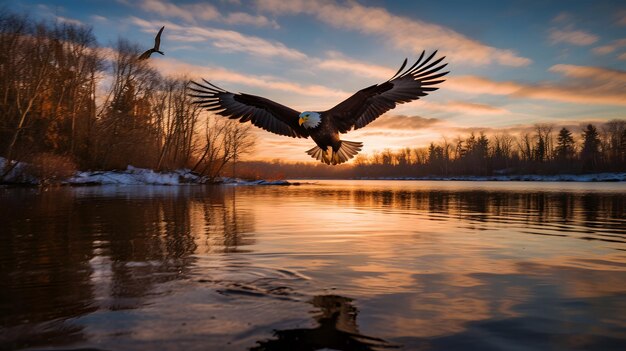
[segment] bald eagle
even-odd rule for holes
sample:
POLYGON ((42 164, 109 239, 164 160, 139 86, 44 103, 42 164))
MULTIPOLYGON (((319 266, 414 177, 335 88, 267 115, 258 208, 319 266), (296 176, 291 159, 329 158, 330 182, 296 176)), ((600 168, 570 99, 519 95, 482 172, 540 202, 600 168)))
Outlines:
POLYGON ((195 103, 219 115, 238 120, 242 123, 250 121, 254 125, 272 133, 297 138, 312 138, 316 146, 305 152, 314 158, 326 164, 336 165, 346 162, 357 154, 364 145, 360 142, 341 140, 339 134, 362 128, 399 104, 418 99, 437 89, 436 85, 444 81, 442 77, 450 72, 440 72, 448 63, 440 64, 444 57, 434 60, 437 50, 422 62, 425 52, 422 52, 417 61, 409 68, 403 71, 407 64, 406 58, 397 73, 384 83, 372 85, 359 91, 344 101, 327 111, 308 111, 300 112, 265 98, 249 94, 229 92, 203 79, 204 84, 191 81, 189 96, 194 98, 195 103))

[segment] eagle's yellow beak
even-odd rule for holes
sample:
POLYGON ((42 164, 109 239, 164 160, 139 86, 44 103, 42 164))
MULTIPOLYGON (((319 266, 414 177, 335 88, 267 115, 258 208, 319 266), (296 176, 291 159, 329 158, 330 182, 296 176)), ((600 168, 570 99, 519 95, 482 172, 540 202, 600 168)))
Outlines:
POLYGON ((306 120, 305 118, 301 117, 299 119, 299 125, 301 126, 306 120))

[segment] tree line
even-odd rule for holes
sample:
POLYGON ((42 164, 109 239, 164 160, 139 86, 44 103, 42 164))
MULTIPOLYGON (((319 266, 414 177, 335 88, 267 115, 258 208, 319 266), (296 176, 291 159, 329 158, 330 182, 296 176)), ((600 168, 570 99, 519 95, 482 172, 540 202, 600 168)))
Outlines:
POLYGON ((355 174, 363 176, 378 176, 383 173, 401 176, 406 175, 435 175, 439 176, 517 174, 548 174, 605 172, 626 171, 626 120, 614 120, 602 124, 601 129, 592 124, 584 126, 579 136, 564 126, 556 132, 553 124, 535 124, 533 132, 523 132, 516 136, 505 133, 495 134, 489 137, 484 133, 471 133, 467 136, 453 139, 445 138, 439 142, 431 142, 427 148, 404 149, 397 151, 386 150, 372 155, 359 157, 355 162, 355 174))
POLYGON ((76 169, 108 170, 125 169, 127 165, 163 170, 168 170, 186 167, 211 178, 222 174, 229 164, 233 164, 245 153, 250 151, 254 142, 250 128, 233 121, 214 118, 202 112, 185 93, 189 79, 185 77, 172 78, 163 76, 150 65, 150 60, 139 60, 139 45, 120 39, 113 50, 99 46, 90 27, 62 22, 35 21, 24 15, 12 13, 5 9, 0 12, 0 155, 9 161, 0 172, 0 180, 20 161, 32 163, 38 171, 71 173, 76 169))
POLYGON ((336 178, 454 176, 471 175, 480 176, 514 174, 570 174, 604 172, 626 172, 626 120, 613 120, 598 125, 591 124, 583 125, 579 131, 563 127, 557 130, 553 124, 536 124, 532 131, 522 132, 518 135, 499 133, 489 136, 482 132, 473 132, 468 135, 454 138, 444 137, 438 142, 431 142, 428 147, 408 148, 397 150, 387 149, 369 154, 358 154, 353 163, 334 167, 320 164, 297 163, 291 164, 276 160, 272 162, 247 162, 241 165, 242 172, 252 177, 279 178, 336 178))

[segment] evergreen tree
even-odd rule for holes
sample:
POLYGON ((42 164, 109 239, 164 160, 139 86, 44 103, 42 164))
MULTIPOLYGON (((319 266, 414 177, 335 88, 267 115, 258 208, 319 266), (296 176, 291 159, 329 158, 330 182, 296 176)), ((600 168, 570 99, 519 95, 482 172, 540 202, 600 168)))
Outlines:
POLYGON ((600 150, 600 140, 597 128, 590 124, 585 128, 582 135, 583 139, 583 147, 581 153, 581 157, 583 161, 583 170, 592 171, 596 168, 599 162, 600 150))
POLYGON ((546 144, 544 139, 540 137, 537 142, 534 155, 535 155, 535 160, 539 162, 543 162, 546 156, 546 144))
POLYGON ((621 156, 622 164, 626 163, 626 130, 625 128, 622 132, 622 134, 620 140, 620 152, 621 156))
POLYGON ((558 160, 569 160, 573 159, 575 148, 575 143, 571 133, 567 128, 562 128, 559 133, 557 137, 557 143, 556 152, 558 160))

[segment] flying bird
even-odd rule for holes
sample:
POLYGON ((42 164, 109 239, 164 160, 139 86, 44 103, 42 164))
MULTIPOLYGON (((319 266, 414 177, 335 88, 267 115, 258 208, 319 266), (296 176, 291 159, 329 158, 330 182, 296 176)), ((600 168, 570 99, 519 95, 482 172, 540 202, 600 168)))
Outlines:
POLYGON ((139 56, 139 60, 143 60, 148 59, 151 55, 153 53, 158 53, 162 55, 164 55, 164 54, 161 50, 160 52, 160 47, 161 35, 164 29, 164 27, 165 26, 161 27, 155 38, 155 40, 154 47, 146 51, 142 54, 139 56))
POLYGON ((417 61, 409 68, 405 70, 407 59, 405 59, 397 73, 388 80, 380 84, 376 84, 360 90, 344 101, 327 111, 308 111, 300 112, 263 97, 242 93, 231 93, 203 79, 204 85, 193 81, 189 89, 195 103, 219 115, 233 119, 237 119, 242 123, 250 121, 254 125, 272 133, 297 138, 312 138, 317 145, 305 153, 326 164, 336 165, 346 162, 357 154, 362 148, 362 142, 340 140, 340 133, 346 133, 352 129, 361 129, 386 112, 396 107, 396 105, 418 99, 437 89, 436 85, 445 81, 441 78, 450 72, 440 72, 448 63, 440 64, 445 56, 434 60, 437 50, 424 60, 425 52, 423 51, 417 61))

